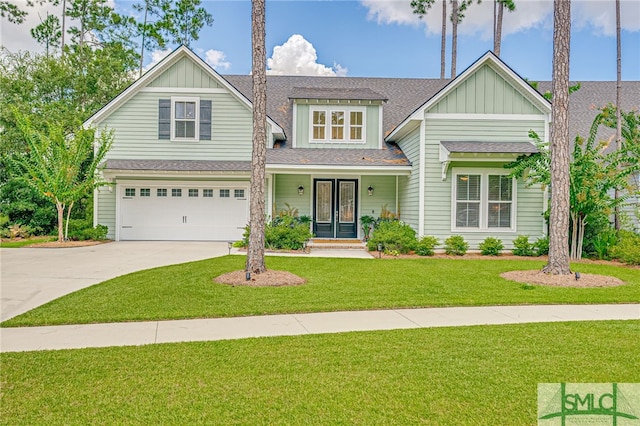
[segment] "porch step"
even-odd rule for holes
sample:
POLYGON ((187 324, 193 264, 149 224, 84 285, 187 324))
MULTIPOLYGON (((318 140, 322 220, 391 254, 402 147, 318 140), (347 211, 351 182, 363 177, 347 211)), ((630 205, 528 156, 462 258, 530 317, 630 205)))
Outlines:
POLYGON ((330 250, 332 249, 337 250, 346 250, 350 249, 359 250, 366 250, 366 244, 362 241, 358 239, 321 239, 315 238, 310 240, 308 246, 311 250, 315 249, 330 250))

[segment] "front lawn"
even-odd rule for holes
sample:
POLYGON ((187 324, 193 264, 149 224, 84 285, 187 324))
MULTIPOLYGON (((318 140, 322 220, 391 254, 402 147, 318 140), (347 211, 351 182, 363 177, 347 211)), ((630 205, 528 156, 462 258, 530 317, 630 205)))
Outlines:
POLYGON ((226 256, 218 258, 137 272, 110 280, 63 297, 3 323, 2 326, 19 326, 217 317, 289 313, 415 307, 588 303, 637 303, 640 299, 640 270, 599 264, 575 264, 572 269, 585 273, 616 276, 628 285, 606 288, 569 288, 530 286, 500 278, 499 274, 505 271, 539 269, 544 265, 542 260, 464 259, 355 259, 280 257, 267 257, 267 268, 289 271, 308 280, 306 285, 291 287, 235 287, 213 283, 213 278, 223 273, 244 268, 245 256, 226 256))
POLYGON ((57 241, 57 237, 53 236, 43 236, 39 237, 33 237, 21 239, 0 239, 0 247, 5 248, 18 248, 31 246, 31 245, 57 241))
POLYGON ((537 383, 578 382, 640 382, 637 358, 640 351, 640 321, 603 321, 576 323, 551 323, 423 329, 251 339, 229 341, 0 354, 2 365, 0 372, 0 418, 3 424, 51 425, 56 424, 240 424, 255 425, 278 424, 332 424, 532 425, 537 423, 537 383))

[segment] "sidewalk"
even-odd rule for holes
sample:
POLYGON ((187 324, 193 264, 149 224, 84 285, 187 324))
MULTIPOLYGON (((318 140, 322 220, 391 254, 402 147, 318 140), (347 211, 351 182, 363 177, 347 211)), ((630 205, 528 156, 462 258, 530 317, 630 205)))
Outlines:
POLYGON ((292 314, 228 318, 77 325, 16 328, 0 328, 0 352, 9 352, 96 347, 141 345, 163 343, 198 341, 211 341, 257 337, 303 335, 346 332, 476 325, 490 325, 547 322, 600 320, 640 320, 640 304, 615 304, 611 305, 539 305, 408 309, 292 314))

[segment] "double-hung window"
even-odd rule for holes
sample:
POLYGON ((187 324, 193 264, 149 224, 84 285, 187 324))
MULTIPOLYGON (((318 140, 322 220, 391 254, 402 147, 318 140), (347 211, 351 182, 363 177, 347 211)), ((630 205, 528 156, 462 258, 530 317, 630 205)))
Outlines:
POLYGON ((515 195, 514 179, 497 171, 472 171, 454 170, 454 179, 452 215, 452 229, 468 231, 473 230, 482 230, 515 231, 514 207, 515 195))
POLYGON ((336 106, 320 107, 311 107, 310 120, 310 143, 365 143, 365 109, 361 107, 346 107, 336 106))
POLYGON ((172 100, 172 120, 171 124, 172 128, 172 140, 190 140, 194 141, 198 140, 198 98, 182 98, 174 97, 172 100))

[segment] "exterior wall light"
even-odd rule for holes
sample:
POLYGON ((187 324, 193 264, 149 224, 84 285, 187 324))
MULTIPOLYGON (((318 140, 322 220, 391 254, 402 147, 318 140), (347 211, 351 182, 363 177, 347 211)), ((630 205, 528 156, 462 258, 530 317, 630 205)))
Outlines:
POLYGON ((374 189, 370 184, 368 188, 367 189, 367 191, 369 196, 373 196, 374 190, 374 189))
POLYGON ((298 188, 298 195, 301 196, 304 194, 304 189, 303 185, 299 185, 298 188))

